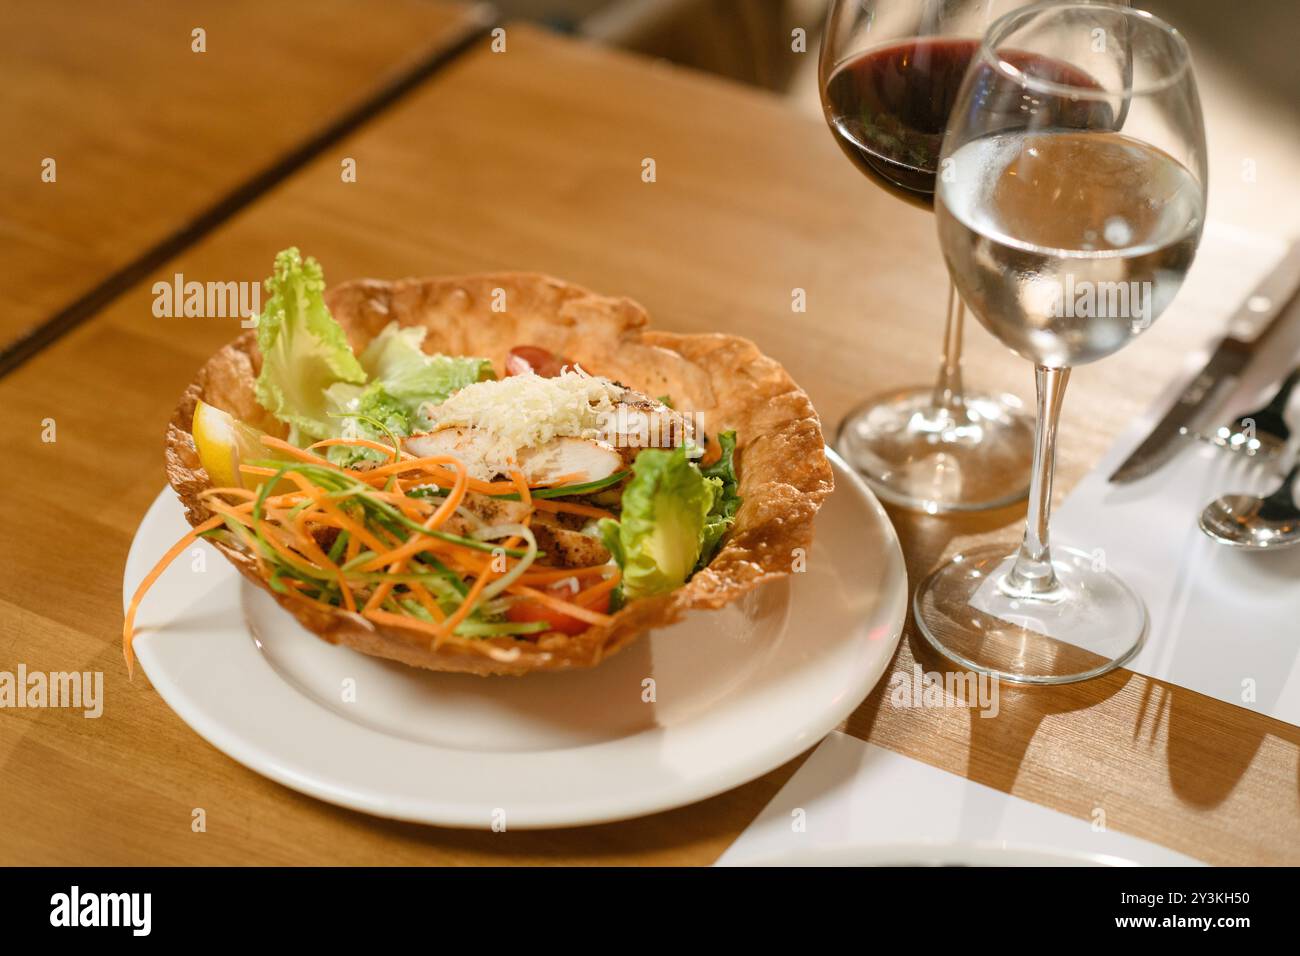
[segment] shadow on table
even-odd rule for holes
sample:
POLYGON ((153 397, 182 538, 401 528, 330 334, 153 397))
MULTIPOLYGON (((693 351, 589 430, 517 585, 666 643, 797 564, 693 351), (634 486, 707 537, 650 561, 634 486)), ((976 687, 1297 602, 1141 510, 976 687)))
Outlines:
MULTIPOLYGON (((1000 683, 999 719, 982 719, 974 709, 969 712, 968 779, 1011 793, 1027 751, 1043 722, 1049 717, 1096 708, 1112 698, 1118 698, 1108 714, 1099 714, 1096 730, 1116 768, 1149 762, 1135 758, 1141 753, 1164 748, 1170 789, 1181 802, 1202 809, 1212 809, 1226 800, 1250 767, 1267 736, 1279 737, 1300 751, 1300 728, 1216 699, 1121 669, 1090 681, 1047 688, 1000 683), (1118 707, 1120 720, 1115 721, 1114 708, 1118 707)), ((942 670, 953 666, 922 640, 911 635, 909 645, 918 664, 925 670, 942 670)), ((1296 797, 1300 799, 1300 784, 1297 780, 1296 797)))
MULTIPOLYGON (((1159 682, 1146 680, 1143 692, 1143 711, 1157 713, 1151 720, 1153 737, 1159 734, 1161 710, 1167 715, 1164 723, 1171 788, 1182 801, 1209 809, 1225 801, 1254 760, 1266 736, 1278 737, 1300 751, 1300 728, 1200 694, 1159 682)), ((1300 802, 1300 783, 1298 779, 1294 796, 1300 802)), ((1279 804, 1285 794, 1278 792, 1279 804)))
MULTIPOLYGON (((1043 688, 1000 683, 1000 719, 981 719, 974 710, 970 711, 967 778, 1010 793, 1031 742, 1047 717, 1094 708, 1117 696, 1127 734, 1113 741, 1117 766, 1123 762, 1123 746, 1135 750, 1165 747, 1170 787, 1180 801, 1205 810, 1218 805, 1229 796, 1258 753, 1266 735, 1273 735, 1300 749, 1300 728, 1242 707, 1124 670, 1077 684, 1043 688)), ((985 538, 1006 542, 1009 553, 1022 533, 1024 503, 1003 509, 966 516, 929 516, 894 508, 887 509, 904 545, 912 594, 929 571, 949 554, 954 539, 985 538)), ((914 661, 925 671, 948 671, 954 666, 917 635, 911 618, 909 597, 909 615, 904 637, 914 661)), ((858 733, 869 734, 881 696, 879 688, 852 720, 858 733)))

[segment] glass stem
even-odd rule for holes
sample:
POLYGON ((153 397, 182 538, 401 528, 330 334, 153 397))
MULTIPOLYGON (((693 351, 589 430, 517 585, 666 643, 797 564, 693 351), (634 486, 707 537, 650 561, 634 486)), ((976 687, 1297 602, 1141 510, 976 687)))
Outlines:
POLYGON ((950 280, 942 359, 933 399, 935 407, 951 413, 959 411, 963 404, 963 388, 961 363, 963 342, 964 304, 950 280))
POLYGON ((1050 560, 1049 531, 1056 438, 1059 416, 1070 373, 1070 368, 1052 368, 1036 366, 1037 415, 1026 528, 1023 540, 1013 567, 1006 576, 1003 588, 1013 594, 1042 596, 1060 587, 1050 560))

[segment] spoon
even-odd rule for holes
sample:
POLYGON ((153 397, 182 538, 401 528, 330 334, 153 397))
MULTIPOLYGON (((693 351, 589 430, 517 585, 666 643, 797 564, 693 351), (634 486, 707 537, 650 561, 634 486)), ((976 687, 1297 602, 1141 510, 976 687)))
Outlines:
POLYGON ((1275 491, 1265 497, 1242 494, 1232 494, 1219 497, 1205 508, 1198 521, 1201 530, 1216 541, 1245 550, 1277 550, 1300 544, 1300 511, 1295 502, 1295 485, 1300 472, 1300 461, 1297 461, 1275 491))

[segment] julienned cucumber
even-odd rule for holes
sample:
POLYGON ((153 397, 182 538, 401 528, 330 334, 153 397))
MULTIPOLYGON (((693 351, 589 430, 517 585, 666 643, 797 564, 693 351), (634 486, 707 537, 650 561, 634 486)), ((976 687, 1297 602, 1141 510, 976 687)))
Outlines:
MULTIPOLYGON (((531 497, 545 499, 594 493, 616 485, 630 475, 630 471, 622 471, 595 481, 569 485, 536 489, 531 491, 531 497)), ((433 486, 425 486, 409 490, 407 494, 414 497, 445 497, 446 489, 433 486)), ((516 501, 520 500, 518 492, 505 494, 492 495, 493 498, 516 501)))

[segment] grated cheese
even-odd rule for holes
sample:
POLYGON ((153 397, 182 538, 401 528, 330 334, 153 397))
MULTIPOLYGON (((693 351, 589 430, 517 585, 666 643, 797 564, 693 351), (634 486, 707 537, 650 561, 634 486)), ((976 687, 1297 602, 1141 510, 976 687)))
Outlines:
POLYGON ((490 442, 487 457, 510 461, 519 449, 539 447, 558 437, 597 438, 625 389, 608 379, 591 375, 576 367, 553 377, 541 377, 532 372, 468 385, 438 405, 426 404, 422 410, 431 421, 433 430, 449 427, 470 427, 486 433, 490 442))

